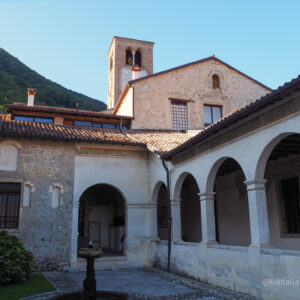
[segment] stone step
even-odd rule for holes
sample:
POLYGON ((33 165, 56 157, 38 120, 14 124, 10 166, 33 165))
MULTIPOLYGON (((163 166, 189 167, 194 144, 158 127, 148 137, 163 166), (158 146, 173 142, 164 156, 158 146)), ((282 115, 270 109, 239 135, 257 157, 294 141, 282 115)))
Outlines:
MULTIPOLYGON (((130 269, 134 269, 143 268, 144 266, 135 262, 135 261, 128 260, 125 256, 119 256, 117 257, 103 257, 99 259, 95 260, 94 268, 95 266, 95 271, 112 270, 130 269)), ((64 271, 67 272, 79 272, 86 271, 86 261, 83 259, 78 259, 77 263, 74 264, 69 267, 64 267, 64 271)))

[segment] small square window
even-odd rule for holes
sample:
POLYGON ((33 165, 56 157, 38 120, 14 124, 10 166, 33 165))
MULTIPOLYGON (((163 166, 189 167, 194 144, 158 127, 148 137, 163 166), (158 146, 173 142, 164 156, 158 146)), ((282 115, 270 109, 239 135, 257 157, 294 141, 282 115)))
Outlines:
POLYGON ((204 105, 204 126, 207 126, 215 122, 221 118, 222 116, 222 107, 220 106, 204 105))
POLYGON ((172 112, 172 129, 177 130, 184 130, 188 129, 188 117, 187 104, 182 102, 176 102, 178 101, 174 102, 171 102, 172 112))

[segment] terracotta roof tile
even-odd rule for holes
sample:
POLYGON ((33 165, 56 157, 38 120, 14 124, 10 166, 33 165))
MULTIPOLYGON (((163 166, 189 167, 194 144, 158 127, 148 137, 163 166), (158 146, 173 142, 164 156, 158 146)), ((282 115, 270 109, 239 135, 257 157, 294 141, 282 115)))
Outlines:
POLYGON ((57 107, 45 106, 37 105, 31 106, 27 106, 27 104, 23 103, 15 103, 11 104, 6 104, 5 107, 12 110, 14 110, 12 109, 25 111, 40 112, 46 112, 63 114, 76 115, 94 117, 112 118, 115 119, 132 119, 132 117, 116 115, 112 115, 112 114, 111 110, 99 111, 99 112, 83 110, 79 110, 67 108, 57 107))
POLYGON ((119 144, 140 145, 145 145, 150 151, 160 153, 169 151, 175 148, 193 137, 183 132, 167 130, 130 130, 122 131, 118 129, 104 129, 85 127, 58 125, 23 121, 10 120, 10 114, 0 114, 0 136, 14 137, 35 138, 68 141, 98 143, 119 144))
POLYGON ((117 129, 105 129, 59 125, 22 121, 9 120, 9 115, 0 115, 0 136, 14 137, 35 138, 55 140, 98 143, 119 144, 140 145, 144 145, 144 144, 128 137, 119 130, 117 129))
POLYGON ((153 152, 166 152, 171 150, 182 144, 193 137, 183 132, 178 131, 166 130, 127 130, 124 131, 126 135, 134 139, 139 142, 146 144, 148 149, 153 152))

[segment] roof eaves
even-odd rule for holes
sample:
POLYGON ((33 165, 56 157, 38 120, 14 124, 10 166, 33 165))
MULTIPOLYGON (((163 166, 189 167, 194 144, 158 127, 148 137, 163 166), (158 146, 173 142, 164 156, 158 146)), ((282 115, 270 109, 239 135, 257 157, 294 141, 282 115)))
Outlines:
POLYGON ((129 84, 133 84, 147 79, 165 74, 171 72, 178 70, 195 65, 201 63, 206 62, 210 60, 214 60, 224 65, 229 68, 245 77, 259 85, 266 89, 270 91, 272 91, 272 89, 260 82, 240 71, 218 58, 214 56, 209 56, 209 57, 199 60, 195 61, 182 65, 172 68, 159 72, 155 73, 133 80, 129 81, 129 84))
POLYGON ((63 108, 60 111, 59 107, 46 107, 48 106, 43 107, 39 107, 35 106, 31 107, 26 106, 26 104, 22 105, 17 104, 5 104, 4 106, 9 109, 12 110, 30 111, 35 112, 45 112, 61 114, 72 115, 84 116, 95 117, 113 119, 134 119, 132 118, 133 117, 116 115, 98 112, 79 111, 73 110, 72 109, 68 110, 63 108))

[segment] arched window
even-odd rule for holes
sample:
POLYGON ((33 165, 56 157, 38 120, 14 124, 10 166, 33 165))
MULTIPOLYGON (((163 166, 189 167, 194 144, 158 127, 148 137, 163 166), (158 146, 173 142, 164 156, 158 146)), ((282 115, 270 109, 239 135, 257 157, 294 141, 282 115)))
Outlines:
POLYGON ((141 51, 136 51, 135 56, 135 65, 141 66, 142 64, 142 56, 140 52, 141 51))
POLYGON ((212 79, 213 89, 220 89, 220 83, 219 76, 215 74, 212 76, 212 79))
POLYGON ((126 65, 133 65, 133 56, 131 50, 127 49, 126 52, 126 65))

